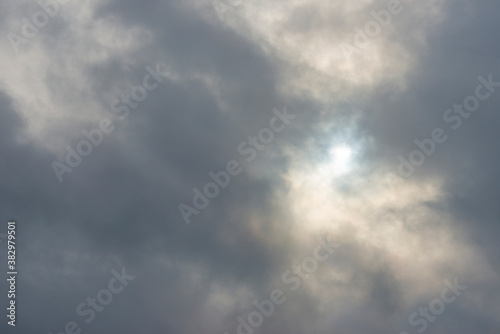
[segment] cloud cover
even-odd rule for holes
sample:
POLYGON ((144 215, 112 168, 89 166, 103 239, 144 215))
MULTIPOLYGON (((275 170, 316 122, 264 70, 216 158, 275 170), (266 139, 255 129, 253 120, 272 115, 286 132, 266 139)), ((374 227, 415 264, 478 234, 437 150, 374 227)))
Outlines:
POLYGON ((402 10, 366 47, 346 58, 340 46, 344 43, 354 44, 356 33, 374 19, 371 12, 388 9, 388 1, 280 1, 228 2, 222 21, 211 0, 184 1, 70 1, 16 54, 6 34, 22 34, 23 16, 29 19, 41 8, 28 0, 2 3, 1 85, 1 221, 18 220, 18 333, 60 333, 68 321, 75 320, 84 332, 159 333, 237 333, 237 317, 245 317, 276 288, 285 291, 286 299, 255 333, 334 333, 347 334, 419 332, 407 319, 440 295, 446 281, 455 279, 469 288, 425 329, 434 333, 499 333, 499 210, 496 201, 500 195, 497 146, 499 93, 495 93, 454 132, 442 118, 445 111, 474 92, 479 75, 500 81, 497 11, 500 5, 494 1, 401 1, 402 10), (210 182, 209 171, 219 171, 236 158, 244 170, 187 226, 177 206, 192 201, 192 189, 210 182), (64 162, 67 144, 74 148, 84 137, 80 131, 97 128, 102 118, 109 118, 116 127, 60 184, 51 166, 53 161, 64 162), (89 325, 76 312, 77 305, 106 288, 114 270, 124 267, 136 278, 89 325), (282 280, 282 273, 309 257, 317 245, 316 237, 327 237, 342 245, 295 292, 282 280), (170 75, 122 120, 111 110, 113 101, 143 82, 147 66, 163 65, 170 75), (285 108, 297 118, 249 163, 238 151, 238 145, 269 125, 273 110, 285 108), (399 154, 406 157, 417 148, 413 140, 428 138, 435 127, 445 128, 449 137, 409 179, 397 176, 399 154), (340 143, 353 149, 352 167, 347 173, 335 174, 328 151, 340 143))

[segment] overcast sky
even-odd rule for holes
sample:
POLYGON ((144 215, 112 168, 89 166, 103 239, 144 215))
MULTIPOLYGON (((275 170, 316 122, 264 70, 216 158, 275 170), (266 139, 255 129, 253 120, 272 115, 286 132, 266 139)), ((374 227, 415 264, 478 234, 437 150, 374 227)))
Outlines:
POLYGON ((7 324, 7 281, 0 282, 1 333, 246 334, 333 334, 500 333, 500 206, 500 152, 500 85, 499 2, 494 0, 348 0, 226 0, 62 1, 3 0, 0 6, 0 171, 0 268, 7 273, 7 220, 17 220, 16 327, 7 324), (273 291, 282 295, 269 317, 255 305, 271 299, 273 291))

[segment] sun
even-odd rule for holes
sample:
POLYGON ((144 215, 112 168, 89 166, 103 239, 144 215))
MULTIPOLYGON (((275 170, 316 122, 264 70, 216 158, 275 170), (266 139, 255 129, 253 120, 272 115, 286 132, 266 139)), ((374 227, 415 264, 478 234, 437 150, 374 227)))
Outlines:
POLYGON ((344 145, 339 145, 334 147, 330 151, 330 166, 333 170, 331 171, 335 174, 343 174, 349 172, 352 168, 352 157, 353 153, 351 147, 344 145))

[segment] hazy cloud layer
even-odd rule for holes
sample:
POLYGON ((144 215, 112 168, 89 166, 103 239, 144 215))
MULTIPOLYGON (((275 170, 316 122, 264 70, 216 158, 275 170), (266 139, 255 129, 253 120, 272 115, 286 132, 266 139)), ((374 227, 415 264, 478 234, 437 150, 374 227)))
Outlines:
MULTIPOLYGON (((33 1, 17 0, 0 4, 1 51, 0 112, 1 222, 17 219, 18 303, 15 329, 1 321, 2 333, 60 333, 69 321, 75 321, 83 333, 236 333, 240 317, 247 321, 256 301, 271 300, 272 291, 279 288, 286 298, 254 333, 336 333, 343 334, 422 333, 500 333, 499 209, 500 187, 498 144, 500 77, 497 15, 500 5, 495 1, 375 1, 205 1, 72 1, 49 8, 54 15, 29 38, 22 33, 41 7, 33 1), (122 268, 135 277, 88 324, 76 308, 103 290, 122 268), (437 127, 448 137, 444 143, 434 143, 434 150, 409 177, 399 176, 400 156, 410 162, 416 141, 428 140, 437 127), (234 159, 241 169, 206 207, 196 209, 194 188, 201 190, 234 159), (476 86, 491 94, 454 129, 443 115, 477 91, 476 86), (454 280, 465 286, 434 320, 426 319, 418 310, 439 298, 454 280), (68 147, 78 153, 87 137, 81 132, 99 129, 103 120, 112 127, 74 167, 67 163, 68 147), (318 237, 341 245, 303 279, 294 267, 313 257, 320 244, 318 237), (196 211, 187 225, 178 207, 182 202, 196 211), (55 161, 67 167, 60 183, 53 167, 55 161), (369 37, 365 32, 368 22, 377 23, 381 30, 369 37), (389 18, 372 14, 399 8, 389 18), (491 76, 493 84, 486 87, 481 79, 491 76), (358 43, 360 31, 365 34, 366 45, 358 43), (25 40, 13 46, 13 34, 25 40), (288 119, 278 118, 276 113, 293 115, 288 119), (161 77, 150 74, 158 67, 161 77)), ((7 283, 0 283, 1 305, 7 307, 7 283)), ((2 240, 0 254, 6 262, 6 243, 2 240)))

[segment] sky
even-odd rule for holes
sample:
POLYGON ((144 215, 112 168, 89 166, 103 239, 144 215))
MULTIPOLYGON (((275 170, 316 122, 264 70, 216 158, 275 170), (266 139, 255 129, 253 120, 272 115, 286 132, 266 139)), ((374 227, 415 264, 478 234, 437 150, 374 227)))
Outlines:
POLYGON ((500 117, 500 48, 498 40, 500 2, 492 0, 308 0, 230 0, 142 1, 10 0, 0 3, 0 171, 0 255, 4 276, 8 278, 8 221, 15 221, 15 286, 5 279, 0 282, 1 332, 59 334, 101 333, 330 334, 500 333, 500 210, 499 133, 500 117), (14 317, 8 307, 15 301, 14 317))

